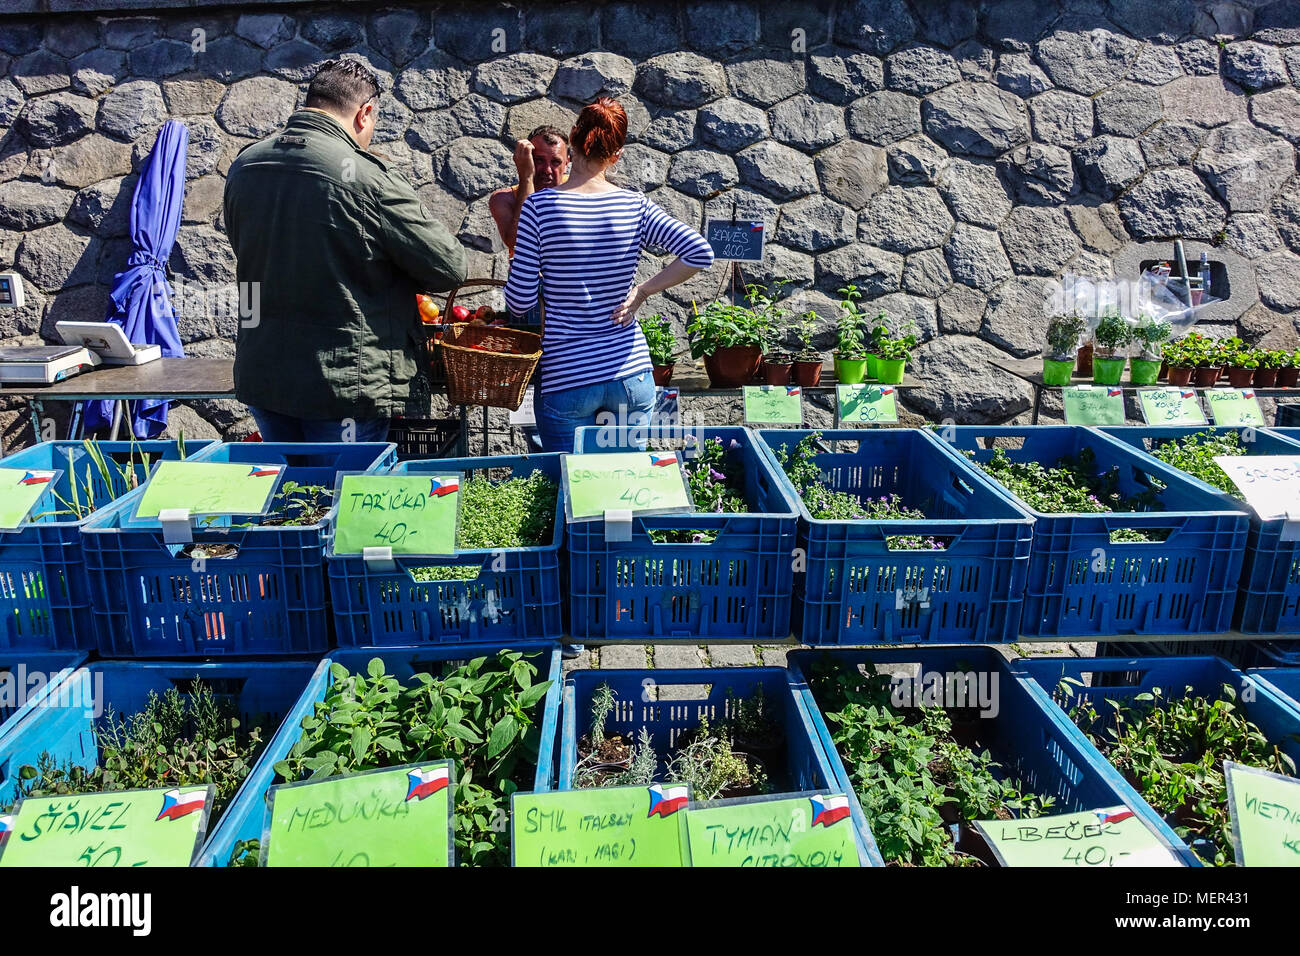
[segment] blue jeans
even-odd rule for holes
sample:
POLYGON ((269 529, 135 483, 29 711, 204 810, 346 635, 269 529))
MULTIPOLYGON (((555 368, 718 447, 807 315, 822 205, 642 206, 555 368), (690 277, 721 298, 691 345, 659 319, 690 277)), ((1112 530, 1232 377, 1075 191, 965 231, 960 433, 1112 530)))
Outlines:
POLYGON ((357 442, 386 442, 390 424, 389 418, 358 420, 303 419, 250 407, 250 411, 255 419, 263 442, 299 442, 322 443, 346 441, 357 442), (350 424, 350 431, 345 431, 350 424))
POLYGON ((656 395, 652 372, 648 370, 622 379, 562 390, 543 392, 535 406, 537 423, 545 451, 573 453, 574 449, 574 430, 581 426, 596 425, 599 412, 612 412, 620 423, 630 426, 645 426, 649 423, 656 395))

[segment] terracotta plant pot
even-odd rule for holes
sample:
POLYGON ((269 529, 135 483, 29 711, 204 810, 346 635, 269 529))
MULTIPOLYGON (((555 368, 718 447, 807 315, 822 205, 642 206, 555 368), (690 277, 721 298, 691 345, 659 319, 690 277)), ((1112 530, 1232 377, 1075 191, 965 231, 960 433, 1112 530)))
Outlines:
POLYGON ((1246 368, 1230 367, 1226 370, 1230 386, 1234 388, 1248 388, 1253 384, 1257 370, 1246 368))
POLYGON ((1300 367, 1286 367, 1278 370, 1277 387, 1293 388, 1300 384, 1300 367))
POLYGON ((1111 358, 1093 357, 1093 380, 1096 384, 1113 385, 1120 384, 1127 361, 1126 357, 1111 358))
POLYGON ((1076 365, 1075 374, 1084 377, 1091 377, 1093 374, 1093 367, 1094 349, 1092 344, 1082 346, 1077 352, 1076 357, 1076 365))
POLYGON ((765 384, 774 385, 788 385, 791 380, 792 365, 788 362, 782 363, 771 363, 763 361, 760 371, 765 384))
POLYGON ((654 365, 652 368, 653 379, 656 386, 667 386, 670 382, 674 367, 673 363, 664 366, 654 365))
POLYGON ((1130 361, 1130 382, 1135 385, 1154 385, 1157 381, 1162 364, 1157 360, 1147 360, 1133 357, 1130 361))
POLYGON ((879 357, 876 362, 876 378, 882 384, 898 385, 902 383, 905 372, 906 360, 887 360, 879 357))
POLYGON ((761 357, 761 349, 757 346, 731 346, 719 348, 714 354, 705 356, 705 364, 711 387, 722 388, 737 388, 749 383, 755 376, 761 357))
POLYGON ((1203 387, 1207 387, 1215 385, 1221 376, 1223 369, 1220 367, 1199 367, 1194 370, 1193 381, 1196 386, 1203 387))
POLYGON ((1255 384, 1256 387, 1265 388, 1272 388, 1277 386, 1279 369, 1275 368, 1262 368, 1256 369, 1255 384))
POLYGON ((1170 385, 1182 387, 1190 385, 1192 380, 1195 369, 1191 367, 1170 367, 1168 370, 1168 381, 1170 385))
POLYGON ((865 379, 867 367, 867 359, 846 359, 835 357, 834 363, 836 378, 840 384, 859 384, 865 379))
POLYGON ((794 361, 792 375, 795 383, 804 387, 813 387, 819 385, 822 372, 823 364, 820 360, 794 361))
POLYGON ((1047 386, 1069 386, 1075 363, 1073 359, 1055 360, 1043 358, 1043 384, 1047 386))
POLYGON ((1158 379, 1160 380, 1164 380, 1168 378, 1169 367, 1167 361, 1162 361, 1160 367, 1158 379))

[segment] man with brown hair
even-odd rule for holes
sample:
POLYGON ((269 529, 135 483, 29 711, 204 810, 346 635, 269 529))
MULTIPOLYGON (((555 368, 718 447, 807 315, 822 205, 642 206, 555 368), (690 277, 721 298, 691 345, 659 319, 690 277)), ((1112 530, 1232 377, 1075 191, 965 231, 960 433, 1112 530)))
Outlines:
POLYGON ((513 253, 520 212, 526 199, 535 192, 559 185, 565 181, 571 157, 568 135, 554 126, 540 126, 532 132, 526 140, 518 140, 513 158, 520 177, 518 185, 497 190, 489 198, 489 208, 507 250, 513 253))

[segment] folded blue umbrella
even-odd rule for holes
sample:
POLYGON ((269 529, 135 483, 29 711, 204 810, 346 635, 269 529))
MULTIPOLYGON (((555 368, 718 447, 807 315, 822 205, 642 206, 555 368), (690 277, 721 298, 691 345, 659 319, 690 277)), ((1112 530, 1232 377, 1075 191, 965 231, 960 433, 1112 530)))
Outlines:
MULTIPOLYGON (((164 268, 174 245, 182 217, 188 137, 188 128, 181 122, 171 120, 162 127, 136 184, 130 214, 130 231, 134 246, 124 271, 116 274, 105 321, 120 323, 130 343, 160 345, 163 357, 178 357, 184 354, 171 301, 172 292, 164 268)), ((135 403, 132 428, 137 438, 156 438, 166 427, 169 401, 143 400, 135 403)), ((113 401, 89 401, 84 408, 85 427, 90 430, 112 427, 113 401)))

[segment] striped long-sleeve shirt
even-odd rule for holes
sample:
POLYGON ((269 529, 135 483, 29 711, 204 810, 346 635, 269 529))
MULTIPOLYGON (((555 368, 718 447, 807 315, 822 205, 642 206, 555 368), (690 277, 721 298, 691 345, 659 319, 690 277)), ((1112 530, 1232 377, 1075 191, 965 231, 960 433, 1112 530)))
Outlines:
POLYGON ((636 322, 624 327, 611 321, 612 313, 622 304, 633 284, 641 250, 650 245, 669 250, 689 265, 705 268, 713 264, 713 251, 699 233, 670 216, 640 193, 618 189, 596 195, 549 189, 532 194, 523 204, 505 297, 509 310, 520 315, 535 305, 540 287, 545 303, 541 389, 556 391, 620 379, 652 368, 645 339, 636 322))

